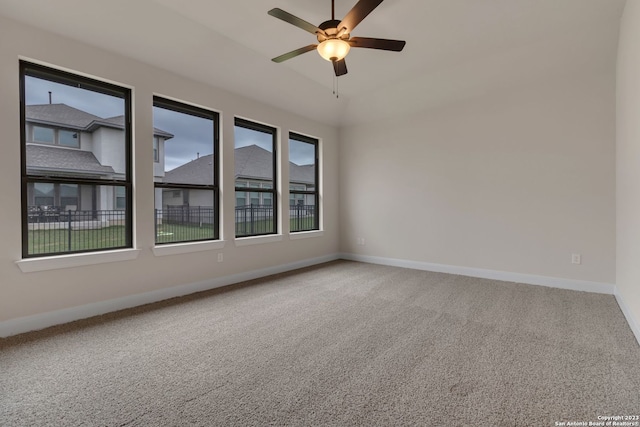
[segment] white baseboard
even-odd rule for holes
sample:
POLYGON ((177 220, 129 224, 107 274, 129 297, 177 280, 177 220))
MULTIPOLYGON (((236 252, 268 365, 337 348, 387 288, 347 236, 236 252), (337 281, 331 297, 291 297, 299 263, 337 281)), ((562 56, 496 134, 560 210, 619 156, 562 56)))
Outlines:
POLYGON ((614 295, 615 285, 604 283, 551 277, 474 268, 456 266, 398 259, 370 256, 348 253, 341 253, 340 258, 348 260, 384 265, 453 274, 488 279, 519 283, 543 286, 564 289, 614 295))
POLYGON ((455 266, 430 263, 388 258, 370 256, 347 253, 341 253, 339 258, 343 259, 368 263, 446 273, 527 284, 572 290, 614 295, 619 306, 640 346, 640 325, 631 312, 615 285, 604 283, 524 274, 482 269, 455 266))
POLYGON ((619 292, 618 288, 616 286, 614 294, 619 306, 625 317, 629 325, 637 340, 640 346, 640 325, 631 312, 624 300, 623 296, 619 292))
POLYGON ((633 332, 640 344, 640 326, 631 313, 615 286, 611 284, 498 271, 455 266, 388 258, 343 253, 329 255, 232 275, 115 299, 29 316, 22 317, 0 322, 0 337, 6 337, 125 309, 221 287, 340 259, 453 274, 573 290, 614 295, 633 332))
POLYGON ((265 268, 199 282, 129 296, 65 309, 12 319, 0 323, 0 337, 6 337, 70 322, 133 307, 208 290, 289 271, 340 259, 336 253, 331 255, 299 261, 282 265, 265 268))

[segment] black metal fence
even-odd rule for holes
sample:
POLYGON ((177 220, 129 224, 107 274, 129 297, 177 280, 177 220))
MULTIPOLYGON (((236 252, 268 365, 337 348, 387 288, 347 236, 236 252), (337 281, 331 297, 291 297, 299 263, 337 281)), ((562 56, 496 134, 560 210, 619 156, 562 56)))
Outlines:
MULTIPOLYGON (((254 205, 239 206, 235 208, 235 228, 237 237, 246 236, 275 233, 274 214, 273 205, 254 205)), ((302 231, 318 229, 318 221, 316 205, 292 205, 289 207, 290 225, 290 231, 302 231)))
POLYGON ((240 206, 236 206, 235 211, 235 226, 236 236, 247 236, 274 233, 275 231, 274 220, 274 209, 272 205, 261 205, 251 204, 253 205, 240 206))
POLYGON ((215 220, 215 213, 213 207, 175 206, 167 206, 165 210, 155 209, 155 227, 156 243, 165 243, 182 242, 198 240, 213 239, 216 237, 214 228, 215 220))
MULTIPOLYGON (((30 206, 27 213, 28 225, 28 255, 54 254, 93 250, 126 247, 125 210, 93 210, 85 211, 71 210, 65 211, 55 206, 30 206)), ((216 238, 215 231, 215 213, 213 207, 199 207, 171 206, 163 210, 155 210, 156 243, 165 243, 212 239, 216 238)), ((235 229, 237 237, 275 233, 274 220, 274 207, 270 205, 254 205, 235 207, 235 229)), ((289 207, 292 232, 317 229, 316 205, 294 205, 289 207)))
POLYGON ((126 246, 125 212, 121 210, 93 210, 85 211, 71 210, 65 211, 55 206, 30 206, 27 211, 28 245, 28 255, 51 254, 122 247, 126 246))
POLYGON ((318 220, 315 205, 292 205, 289 207, 290 217, 290 231, 305 231, 318 229, 318 220))

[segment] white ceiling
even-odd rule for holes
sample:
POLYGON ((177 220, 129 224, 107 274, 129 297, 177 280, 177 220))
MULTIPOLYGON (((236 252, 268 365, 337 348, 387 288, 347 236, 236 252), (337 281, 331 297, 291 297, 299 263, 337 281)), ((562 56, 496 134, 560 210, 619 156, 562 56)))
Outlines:
MULTIPOLYGON (((1 0, 0 14, 60 34, 119 53, 200 81, 336 126, 348 125, 429 108, 504 87, 508 87, 559 73, 571 73, 590 68, 614 67, 620 18, 626 0, 386 0, 359 25, 352 35, 407 40, 407 45, 402 53, 354 48, 347 58, 349 73, 339 79, 339 100, 332 95, 333 73, 331 65, 313 51, 280 64, 271 63, 270 58, 315 42, 313 35, 267 15, 268 10, 278 7, 316 25, 330 18, 331 0, 54 0, 1 0)), ((357 0, 336 0, 336 18, 341 19, 357 0)))

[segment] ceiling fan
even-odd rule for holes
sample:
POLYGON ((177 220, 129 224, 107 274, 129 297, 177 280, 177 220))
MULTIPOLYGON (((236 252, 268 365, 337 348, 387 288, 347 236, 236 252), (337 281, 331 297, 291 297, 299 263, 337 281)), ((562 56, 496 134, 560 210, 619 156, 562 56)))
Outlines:
POLYGON ((377 49, 397 52, 402 51, 406 43, 405 41, 362 37, 351 37, 351 33, 360 22, 384 0, 359 0, 341 21, 335 20, 335 0, 332 0, 332 19, 324 22, 316 26, 281 9, 277 8, 270 10, 268 14, 309 32, 316 36, 318 44, 313 44, 297 49, 274 58, 271 60, 277 63, 285 61, 307 52, 317 49, 318 53, 325 59, 332 62, 336 76, 341 76, 347 73, 345 58, 351 47, 377 49))

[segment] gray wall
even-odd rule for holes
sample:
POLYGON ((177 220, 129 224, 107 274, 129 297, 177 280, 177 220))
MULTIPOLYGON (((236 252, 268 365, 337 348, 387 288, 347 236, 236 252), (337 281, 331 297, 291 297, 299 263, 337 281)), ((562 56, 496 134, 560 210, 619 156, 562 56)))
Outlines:
POLYGON ((340 159, 350 159, 341 164, 341 248, 348 253, 437 264, 595 282, 611 285, 615 283, 615 71, 612 63, 608 70, 586 70, 580 75, 550 77, 518 88, 506 89, 437 109, 428 110, 409 116, 346 129, 341 133, 340 159), (571 253, 582 254, 582 265, 571 264, 571 253), (364 238, 365 245, 357 245, 358 238, 364 238))

